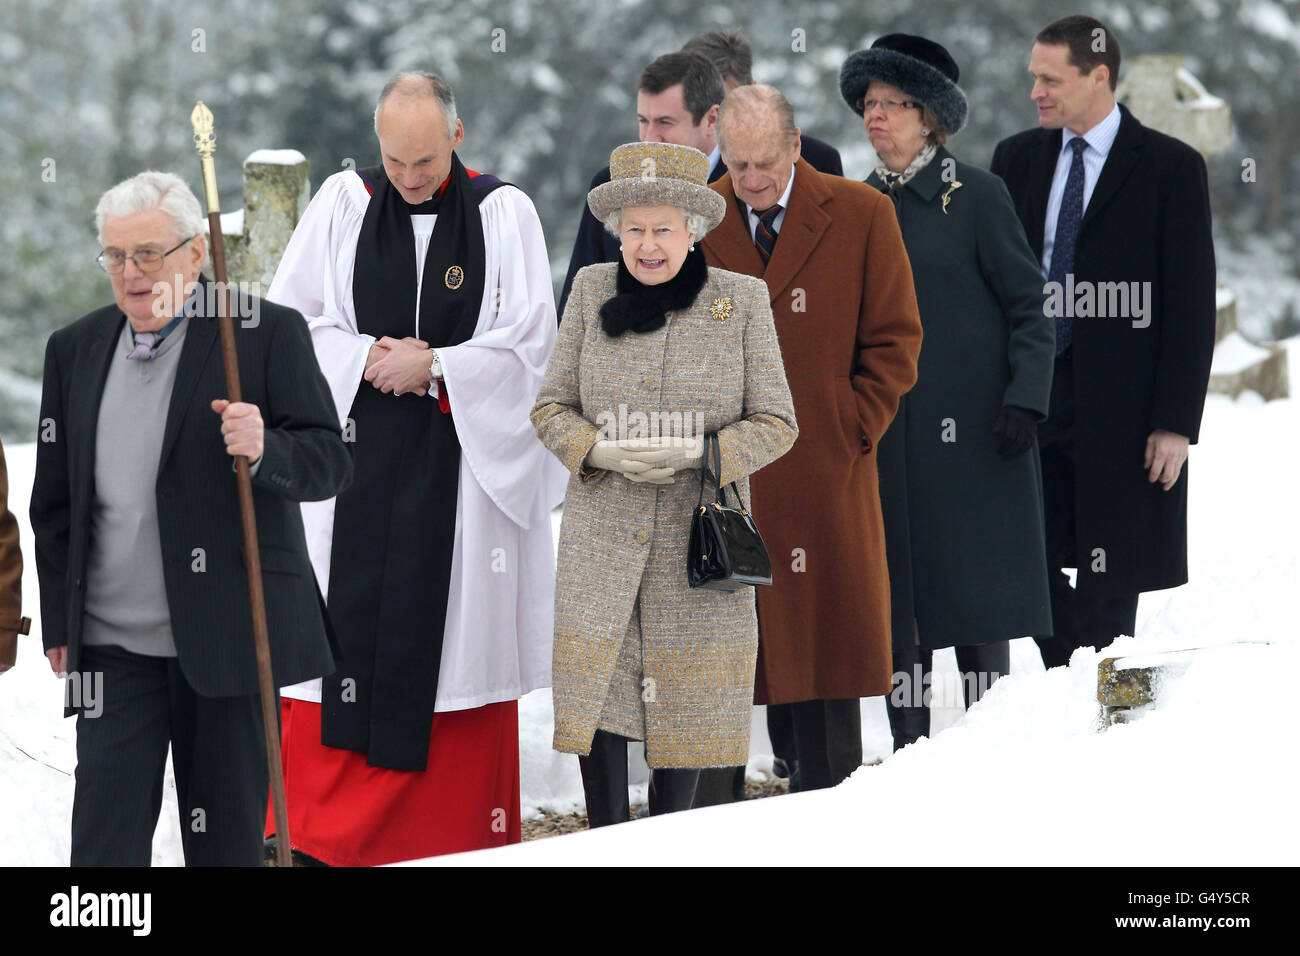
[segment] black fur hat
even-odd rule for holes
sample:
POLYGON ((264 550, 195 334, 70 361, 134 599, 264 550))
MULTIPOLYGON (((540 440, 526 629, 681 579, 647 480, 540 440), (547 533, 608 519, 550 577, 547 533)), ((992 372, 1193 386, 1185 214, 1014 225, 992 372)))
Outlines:
POLYGON ((860 101, 872 80, 882 82, 895 87, 924 104, 938 116, 948 134, 954 134, 964 126, 968 111, 967 98, 958 86, 959 68, 947 50, 939 44, 922 37, 903 34, 890 34, 877 39, 869 49, 852 53, 843 64, 839 81, 841 94, 850 107, 861 115, 860 101))

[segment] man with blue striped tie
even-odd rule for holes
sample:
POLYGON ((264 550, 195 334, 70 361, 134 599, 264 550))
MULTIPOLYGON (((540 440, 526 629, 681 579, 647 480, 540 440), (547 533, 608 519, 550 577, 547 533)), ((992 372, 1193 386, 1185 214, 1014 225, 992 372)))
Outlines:
POLYGON ((1133 635, 1139 594, 1187 582, 1187 447, 1197 441, 1213 351, 1215 319, 1215 270, 1206 169, 1203 158, 1187 144, 1146 127, 1114 98, 1121 53, 1114 35, 1094 18, 1070 15, 1038 32, 1029 63, 1039 127, 1011 136, 998 145, 991 168, 1005 180, 1046 279, 1047 304, 1056 322, 1057 355, 1049 416, 1039 430, 1049 566, 1078 569, 1074 588, 1062 570, 1051 579, 1054 636, 1036 638, 1047 667, 1066 664, 1076 647, 1105 648, 1120 634, 1133 635))

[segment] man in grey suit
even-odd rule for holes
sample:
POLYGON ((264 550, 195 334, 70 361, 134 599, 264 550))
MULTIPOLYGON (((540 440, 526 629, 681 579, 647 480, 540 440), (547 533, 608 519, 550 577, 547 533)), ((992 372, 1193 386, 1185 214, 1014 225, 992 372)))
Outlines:
POLYGON ((245 402, 228 403, 214 312, 214 286, 199 274, 206 252, 200 203, 179 176, 146 171, 108 190, 96 209, 101 266, 109 275, 116 301, 53 333, 47 344, 36 472, 31 504, 44 645, 55 674, 68 674, 66 714, 77 713, 77 759, 71 858, 72 865, 148 865, 160 806, 166 756, 171 745, 184 852, 188 865, 261 865, 268 777, 233 458, 245 454, 251 462, 275 684, 286 685, 333 671, 333 658, 323 610, 307 555, 299 502, 333 497, 350 481, 352 459, 339 433, 334 407, 300 314, 257 298, 241 298, 235 346, 245 402))

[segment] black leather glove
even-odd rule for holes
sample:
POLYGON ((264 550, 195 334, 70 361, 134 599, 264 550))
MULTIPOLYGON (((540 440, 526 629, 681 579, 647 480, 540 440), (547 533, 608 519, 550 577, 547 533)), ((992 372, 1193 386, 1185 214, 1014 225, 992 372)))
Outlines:
POLYGON ((1000 410, 992 433, 998 442, 997 452, 1005 461, 1021 456, 1032 448, 1036 437, 1038 414, 1018 406, 1006 405, 1000 410))

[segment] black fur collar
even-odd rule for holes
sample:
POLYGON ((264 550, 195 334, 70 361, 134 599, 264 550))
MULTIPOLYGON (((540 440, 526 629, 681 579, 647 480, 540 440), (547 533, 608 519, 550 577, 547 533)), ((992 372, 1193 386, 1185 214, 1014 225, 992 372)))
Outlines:
POLYGON ((628 331, 646 334, 665 325, 667 312, 690 308, 706 281, 708 272, 703 252, 697 249, 688 253, 678 273, 666 282, 656 285, 644 285, 630 273, 619 257, 615 296, 605 302, 600 311, 603 330, 611 337, 617 337, 628 331))

